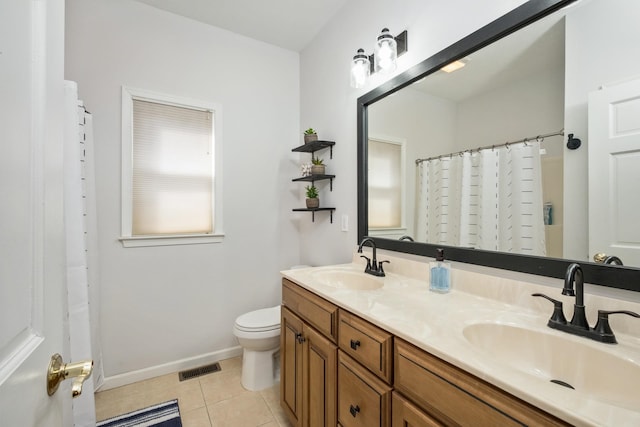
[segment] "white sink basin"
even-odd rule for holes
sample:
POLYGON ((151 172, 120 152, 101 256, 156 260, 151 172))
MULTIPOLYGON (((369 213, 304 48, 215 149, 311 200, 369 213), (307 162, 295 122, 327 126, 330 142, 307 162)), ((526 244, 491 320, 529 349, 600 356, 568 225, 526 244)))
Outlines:
POLYGON ((323 285, 339 289, 362 290, 373 290, 381 288, 384 284, 384 278, 350 270, 343 269, 333 270, 321 270, 313 272, 313 277, 323 285))
POLYGON ((543 381, 557 380, 571 385, 576 391, 588 394, 591 398, 637 411, 640 407, 640 394, 637 388, 640 383, 640 364, 638 360, 633 360, 619 356, 611 352, 608 344, 592 343, 581 338, 567 339, 553 334, 518 326, 495 323, 477 323, 465 327, 463 331, 464 337, 475 347, 490 355, 495 361, 531 375, 543 381))

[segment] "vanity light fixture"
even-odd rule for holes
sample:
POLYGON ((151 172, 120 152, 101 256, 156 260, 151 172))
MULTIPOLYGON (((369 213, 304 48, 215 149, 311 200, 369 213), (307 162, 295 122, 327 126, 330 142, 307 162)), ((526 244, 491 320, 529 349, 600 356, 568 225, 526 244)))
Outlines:
POLYGON ((366 83, 369 76, 375 72, 379 72, 382 74, 388 74, 394 71, 397 67, 397 57, 403 54, 407 51, 407 30, 394 37, 389 32, 389 28, 384 28, 377 39, 374 50, 374 54, 370 55, 366 55, 363 49, 359 49, 353 59, 351 65, 351 87, 358 88, 363 87, 366 83))

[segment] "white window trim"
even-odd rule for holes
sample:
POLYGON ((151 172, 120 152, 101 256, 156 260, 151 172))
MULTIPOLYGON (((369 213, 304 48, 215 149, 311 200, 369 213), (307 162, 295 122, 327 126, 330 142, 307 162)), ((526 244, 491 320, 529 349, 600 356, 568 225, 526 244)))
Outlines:
POLYGON ((222 108, 220 104, 200 100, 181 97, 140 89, 122 86, 122 135, 121 139, 122 149, 121 215, 121 235, 119 239, 125 247, 163 246, 174 245, 217 243, 222 242, 224 238, 223 224, 222 189, 222 108), (133 125, 132 120, 134 99, 163 103, 169 105, 190 108, 197 108, 213 112, 214 122, 214 195, 213 199, 214 229, 211 234, 200 234, 153 236, 132 236, 132 209, 133 125))
POLYGON ((406 203, 406 189, 407 185, 406 180, 406 152, 407 140, 404 138, 395 137, 377 134, 370 134, 367 139, 379 142, 392 144, 400 146, 401 152, 400 178, 402 183, 401 188, 401 202, 400 227, 395 227, 387 228, 383 227, 379 228, 369 228, 369 235, 388 235, 394 232, 402 232, 407 230, 406 221, 406 212, 407 208, 406 203))

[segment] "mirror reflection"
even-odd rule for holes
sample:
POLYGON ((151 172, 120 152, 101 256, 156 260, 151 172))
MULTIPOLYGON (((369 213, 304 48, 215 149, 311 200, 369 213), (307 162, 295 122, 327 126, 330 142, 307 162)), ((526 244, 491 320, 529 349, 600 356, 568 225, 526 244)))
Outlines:
POLYGON ((640 39, 640 29, 629 20, 640 11, 640 6, 631 1, 582 0, 453 63, 453 70, 442 69, 368 106, 368 234, 393 240, 408 235, 419 242, 588 261, 624 262, 625 266, 640 266, 640 227, 634 219, 640 208, 637 186, 640 181, 640 100, 640 59, 631 53, 640 39), (577 149, 568 149, 566 143, 570 133, 583 142, 577 149))

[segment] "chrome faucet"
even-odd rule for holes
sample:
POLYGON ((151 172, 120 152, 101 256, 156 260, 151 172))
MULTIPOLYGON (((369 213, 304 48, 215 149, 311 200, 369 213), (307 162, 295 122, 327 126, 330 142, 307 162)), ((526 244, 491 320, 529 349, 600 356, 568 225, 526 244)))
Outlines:
POLYGON ((367 265, 364 272, 372 275, 380 277, 384 277, 385 273, 383 269, 383 263, 389 263, 389 261, 387 260, 377 262, 376 252, 376 248, 375 241, 370 237, 364 237, 360 243, 357 252, 362 253, 362 249, 365 244, 369 243, 372 248, 372 260, 361 254, 361 258, 367 259, 367 265))
POLYGON ((532 296, 545 298, 554 304, 554 311, 547 325, 551 328, 592 339, 600 342, 613 344, 617 343, 615 336, 609 325, 608 316, 612 314, 625 314, 633 317, 640 318, 639 314, 630 311, 622 310, 614 311, 598 310, 598 319, 595 327, 591 328, 586 317, 584 302, 584 285, 582 268, 576 263, 571 263, 567 269, 562 294, 576 297, 573 318, 568 324, 564 316, 562 302, 540 293, 534 293, 532 296))
POLYGON ((414 242, 414 240, 411 236, 405 235, 403 235, 403 236, 398 239, 401 240, 406 240, 412 242, 414 242))

